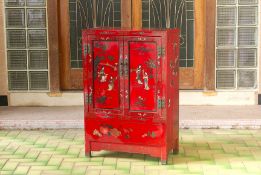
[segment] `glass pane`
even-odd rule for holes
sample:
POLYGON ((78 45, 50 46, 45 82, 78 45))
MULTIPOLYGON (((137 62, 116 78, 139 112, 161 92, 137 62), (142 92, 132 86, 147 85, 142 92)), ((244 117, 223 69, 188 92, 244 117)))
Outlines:
POLYGON ((21 7, 25 5, 25 0, 5 0, 5 5, 9 7, 21 7))
POLYGON ((10 49, 7 53, 8 67, 9 70, 26 70, 27 68, 27 54, 26 50, 11 50, 10 52, 10 49))
POLYGON ((28 90, 28 81, 27 72, 25 71, 10 71, 8 74, 8 80, 9 90, 28 90))
POLYGON ((29 73, 30 81, 29 80, 30 84, 30 90, 48 90, 48 74, 47 70, 46 72, 38 71, 34 71, 36 72, 31 72, 29 73))
POLYGON ((193 67, 194 63, 194 5, 194 0, 142 0, 142 22, 143 28, 180 28, 181 32, 180 41, 180 48, 181 58, 184 61, 180 61, 180 67, 193 67))
POLYGON ((149 28, 150 26, 150 18, 149 20, 150 16, 150 8, 147 7, 150 7, 150 0, 142 0, 142 24, 143 28, 149 28))
POLYGON ((34 28, 32 27, 39 28, 46 27, 46 10, 44 9, 28 9, 27 12, 27 26, 30 28, 34 28))
POLYGON ((239 25, 255 25, 257 24, 257 20, 258 16, 257 14, 258 8, 256 7, 239 7, 239 25))
POLYGON ((238 42, 239 46, 256 46, 257 44, 257 38, 258 40, 257 33, 257 29, 255 28, 239 28, 238 31, 238 42))
POLYGON ((256 80, 257 75, 256 70, 239 70, 238 73, 238 87, 241 88, 256 88, 257 85, 256 80))
POLYGON ((258 0, 239 0, 239 4, 242 5, 246 5, 257 4, 258 2, 258 0))
POLYGON ((180 67, 187 67, 187 60, 180 60, 180 67))
POLYGON ((94 15, 93 0, 69 0, 70 27, 70 43, 71 65, 72 68, 82 68, 82 56, 81 58, 82 51, 81 47, 82 43, 81 39, 82 29, 97 27, 102 27, 106 26, 113 27, 121 27, 121 0, 102 0, 96 1, 96 9, 95 7, 96 15, 95 13, 96 19, 94 19, 94 15))
POLYGON ((257 49, 239 49, 238 52, 238 65, 240 68, 243 67, 256 67, 257 63, 257 49))
POLYGON ((46 30, 28 30, 28 44, 29 48, 46 48, 47 46, 47 39, 46 30))
POLYGON ((230 67, 234 67, 236 66, 235 62, 236 58, 236 50, 232 49, 219 49, 218 48, 216 57, 217 61, 217 67, 220 68, 230 67))
POLYGON ((217 12, 217 25, 220 26, 235 26, 236 24, 236 7, 218 7, 217 12))
MULTIPOLYGON (((186 59, 189 60, 193 60, 194 58, 194 21, 187 21, 187 37, 186 35, 187 39, 187 55, 186 59)), ((189 65, 188 67, 190 67, 189 65)))
POLYGON ((27 0, 27 4, 25 5, 33 7, 40 7, 38 6, 42 7, 45 6, 46 2, 46 0, 27 0))
POLYGON ((10 49, 26 48, 26 31, 24 30, 7 30, 7 47, 10 49))
POLYGON ((217 4, 220 5, 229 5, 236 4, 236 0, 217 0, 217 4))
POLYGON ((70 0, 69 3, 70 24, 70 47, 71 53, 70 51, 71 57, 71 67, 74 68, 80 68, 79 62, 81 59, 81 44, 82 42, 81 37, 81 33, 82 29, 88 28, 92 28, 93 26, 93 20, 92 5, 93 7, 92 1, 87 1, 81 0, 77 1, 75 0, 70 0))
POLYGON ((38 50, 36 51, 29 51, 29 68, 32 69, 48 69, 48 51, 44 50, 45 51, 38 50))
MULTIPOLYGON (((150 0, 150 7, 149 5, 150 11, 150 28, 165 28, 167 27, 166 20, 167 19, 166 8, 167 8, 165 4, 166 4, 166 0, 156 0, 152 1, 150 0)), ((185 8, 185 5, 181 6, 183 7, 182 10, 186 9, 185 8)))
POLYGON ((102 27, 106 26, 111 27, 120 27, 121 13, 121 5, 120 1, 122 0, 103 0, 101 1, 96 1, 96 18, 97 16, 96 22, 96 26, 98 27, 102 27))
POLYGON ((236 40, 236 38, 235 33, 236 35, 235 29, 218 29, 217 32, 217 45, 220 46, 235 46, 236 40))
POLYGON ((193 67, 194 65, 194 60, 187 60, 187 67, 193 67))
POLYGON ((21 28, 25 27, 25 13, 24 9, 6 9, 6 27, 9 28, 7 27, 17 28, 21 28))
POLYGON ((237 71, 233 70, 218 70, 217 73, 217 88, 220 89, 231 89, 235 88, 235 72, 237 71))

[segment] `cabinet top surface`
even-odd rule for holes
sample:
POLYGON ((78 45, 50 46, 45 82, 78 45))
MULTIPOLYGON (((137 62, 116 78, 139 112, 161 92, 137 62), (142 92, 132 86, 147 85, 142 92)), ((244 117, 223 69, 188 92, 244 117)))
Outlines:
POLYGON ((124 35, 128 34, 133 35, 137 35, 150 34, 157 33, 161 34, 169 32, 175 32, 173 33, 179 32, 179 30, 178 28, 172 29, 139 29, 121 28, 93 28, 89 29, 85 29, 82 31, 86 34, 92 34, 115 35, 124 35))

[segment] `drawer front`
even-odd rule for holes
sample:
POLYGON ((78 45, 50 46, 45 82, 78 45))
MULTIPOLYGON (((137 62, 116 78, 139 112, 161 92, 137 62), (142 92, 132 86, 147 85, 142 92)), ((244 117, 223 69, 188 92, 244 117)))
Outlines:
POLYGON ((110 119, 97 120, 89 118, 85 118, 86 135, 89 140, 94 141, 104 142, 111 143, 117 143, 136 144, 155 145, 160 146, 165 145, 165 123, 147 123, 149 122, 144 123, 124 121, 120 120, 116 118, 110 119))

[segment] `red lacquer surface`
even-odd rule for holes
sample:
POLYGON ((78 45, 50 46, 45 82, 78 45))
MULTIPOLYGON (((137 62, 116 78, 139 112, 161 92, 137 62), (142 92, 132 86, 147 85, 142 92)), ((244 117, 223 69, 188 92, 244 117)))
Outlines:
POLYGON ((116 41, 93 41, 93 52, 94 62, 93 66, 94 72, 93 79, 94 77, 94 108, 101 108, 105 109, 120 108, 119 87, 120 86, 119 81, 119 43, 116 41))
POLYGON ((179 30, 147 30, 137 31, 133 30, 107 29, 92 29, 83 31, 83 58, 84 72, 84 96, 85 101, 84 105, 85 147, 86 155, 90 155, 91 151, 107 150, 116 151, 123 151, 133 153, 137 153, 148 154, 155 157, 160 157, 163 163, 167 160, 168 154, 171 150, 178 151, 178 116, 179 118, 178 109, 179 97, 178 93, 179 37, 179 30))
POLYGON ((156 73, 157 69, 156 58, 157 44, 154 42, 144 42, 139 41, 139 42, 129 42, 130 72, 129 80, 130 82, 130 110, 136 110, 141 111, 145 110, 154 111, 156 110, 156 88, 155 83, 157 79, 157 75, 156 73))
POLYGON ((163 124, 156 124, 151 121, 152 122, 147 122, 148 127, 144 127, 144 123, 135 123, 130 121, 120 122, 115 118, 113 119, 99 120, 91 119, 87 122, 91 123, 87 128, 87 133, 92 133, 91 135, 92 139, 97 141, 104 142, 111 142, 125 144, 134 144, 132 143, 141 144, 153 145, 155 146, 164 144, 164 140, 165 134, 164 129, 165 131, 165 125, 163 124))

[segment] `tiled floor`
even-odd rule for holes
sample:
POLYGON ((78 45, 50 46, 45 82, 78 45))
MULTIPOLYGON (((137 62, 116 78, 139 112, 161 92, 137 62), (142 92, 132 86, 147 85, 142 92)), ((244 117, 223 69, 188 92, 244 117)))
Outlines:
POLYGON ((169 155, 169 165, 160 165, 159 160, 148 156, 133 154, 105 152, 95 152, 93 158, 85 158, 84 152, 83 129, 77 130, 51 130, 29 131, 0 131, 0 174, 13 174, 17 175, 22 174, 49 174, 51 175, 60 174, 64 175, 69 174, 82 175, 80 174, 99 175, 121 174, 124 175, 128 174, 169 175, 195 175, 199 174, 210 175, 244 175, 261 175, 261 130, 181 130, 180 143, 180 153, 177 155, 169 155))

